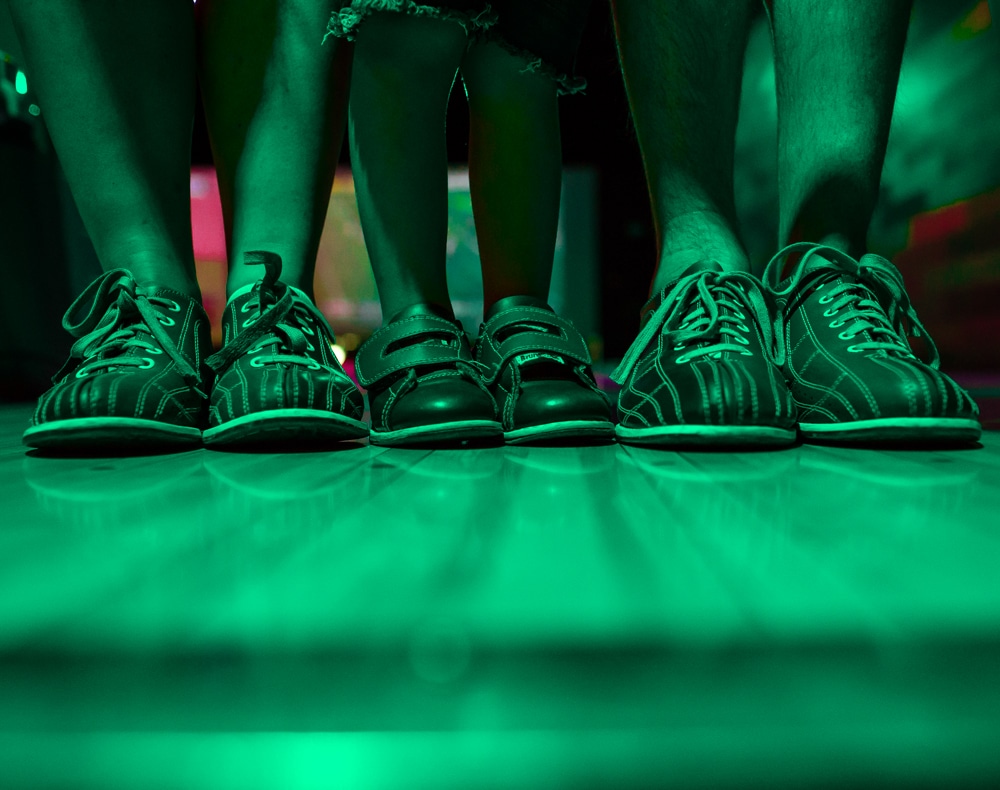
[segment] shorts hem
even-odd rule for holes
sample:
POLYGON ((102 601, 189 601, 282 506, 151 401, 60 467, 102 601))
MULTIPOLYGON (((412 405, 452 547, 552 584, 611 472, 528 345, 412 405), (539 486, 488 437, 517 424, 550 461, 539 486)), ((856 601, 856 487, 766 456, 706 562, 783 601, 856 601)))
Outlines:
POLYGON ((533 52, 512 43, 495 29, 485 29, 482 34, 482 39, 497 44, 507 52, 520 58, 526 62, 522 73, 538 73, 549 77, 556 83, 558 95, 572 95, 585 92, 587 85, 586 79, 566 73, 562 71, 533 52))
POLYGON ((374 12, 391 12, 417 16, 422 16, 456 22, 462 26, 468 36, 479 35, 497 23, 497 13, 488 5, 480 12, 466 12, 417 3, 412 0, 354 0, 347 7, 335 12, 330 19, 324 41, 331 36, 352 41, 356 39, 358 29, 365 19, 374 12))

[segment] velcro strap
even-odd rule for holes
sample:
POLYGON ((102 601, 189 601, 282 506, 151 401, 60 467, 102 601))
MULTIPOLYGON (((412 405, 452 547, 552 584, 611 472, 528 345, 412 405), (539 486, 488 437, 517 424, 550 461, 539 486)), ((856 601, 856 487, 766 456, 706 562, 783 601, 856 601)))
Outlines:
POLYGON ((581 364, 591 365, 591 356, 583 337, 572 323, 550 311, 530 306, 519 306, 501 312, 494 316, 483 326, 479 341, 479 362, 488 368, 487 382, 492 384, 510 359, 526 353, 551 353, 581 364), (504 328, 518 326, 518 330, 509 335, 501 342, 497 342, 496 337, 504 328), (536 330, 527 325, 541 325, 555 329, 556 333, 536 330))
POLYGON ((467 339, 461 327, 446 319, 429 315, 417 315, 397 321, 376 331, 360 348, 355 359, 355 371, 359 382, 366 388, 404 369, 463 361, 474 364, 467 339), (418 342, 386 352, 395 343, 427 334, 447 335, 457 341, 452 345, 418 342))

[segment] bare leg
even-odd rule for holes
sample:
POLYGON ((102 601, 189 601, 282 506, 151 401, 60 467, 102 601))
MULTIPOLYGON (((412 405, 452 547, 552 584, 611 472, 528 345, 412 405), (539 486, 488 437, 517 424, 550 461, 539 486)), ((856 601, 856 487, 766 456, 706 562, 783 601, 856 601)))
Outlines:
POLYGON ((352 45, 331 38, 321 46, 330 6, 320 0, 210 0, 201 4, 199 54, 203 93, 223 203, 230 262, 229 295, 263 275, 259 268, 242 266, 243 252, 262 249, 278 253, 283 259, 282 280, 312 295, 315 260, 344 131, 352 45))
POLYGON ((447 155, 444 132, 445 113, 452 86, 467 45, 466 33, 458 23, 433 18, 376 12, 359 29, 350 102, 351 154, 360 213, 385 319, 416 303, 450 304, 446 279, 447 201, 447 155))
POLYGON ((476 44, 468 53, 461 67, 470 105, 470 179, 483 276, 485 309, 506 296, 527 295, 547 302, 558 226, 562 162, 556 83, 548 76, 536 73, 524 73, 525 62, 493 43, 476 44))
POLYGON ((719 3, 714 0, 636 0, 615 2, 614 8, 620 55, 651 194, 659 254, 652 290, 656 291, 696 261, 715 260, 727 271, 749 271, 749 260, 738 234, 733 183, 733 162, 743 59, 754 0, 719 3))
POLYGON ((904 45, 911 0, 877 0, 849 5, 811 0, 775 0, 774 24, 779 120, 779 176, 781 245, 793 240, 824 241, 856 256, 865 251, 867 230, 876 203, 904 45))
POLYGON ((190 230, 190 145, 195 96, 193 4, 184 0, 157 2, 62 0, 42 3, 34 0, 10 0, 10 7, 49 129, 83 219, 104 269, 128 268, 141 285, 160 284, 194 296, 198 294, 190 230))

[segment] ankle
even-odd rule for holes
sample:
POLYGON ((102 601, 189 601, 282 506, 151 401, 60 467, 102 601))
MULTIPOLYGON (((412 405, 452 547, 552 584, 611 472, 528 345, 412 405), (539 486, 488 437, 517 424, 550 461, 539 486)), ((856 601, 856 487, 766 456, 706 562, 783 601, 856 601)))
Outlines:
POLYGON ((709 210, 698 210, 674 216, 663 224, 660 235, 660 255, 653 283, 653 291, 657 290, 674 279, 694 263, 714 261, 718 263, 724 271, 750 271, 749 257, 730 219, 715 211, 709 210))

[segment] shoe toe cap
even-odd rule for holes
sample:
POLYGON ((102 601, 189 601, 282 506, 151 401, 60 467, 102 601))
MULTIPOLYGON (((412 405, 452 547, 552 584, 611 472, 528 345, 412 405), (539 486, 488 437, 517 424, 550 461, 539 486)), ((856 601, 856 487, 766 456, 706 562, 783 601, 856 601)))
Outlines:
MULTIPOLYGON (((444 423, 495 419, 495 408, 492 398, 474 383, 463 378, 451 376, 437 380, 422 381, 412 390, 406 393, 391 404, 388 420, 393 430, 412 428, 444 423)), ((376 418, 374 411, 388 401, 383 400, 383 404, 373 404, 373 422, 376 418)))
POLYGON ((522 382, 521 391, 514 408, 513 423, 516 429, 563 421, 611 421, 610 403, 599 393, 579 383, 567 380, 543 380, 522 382))

